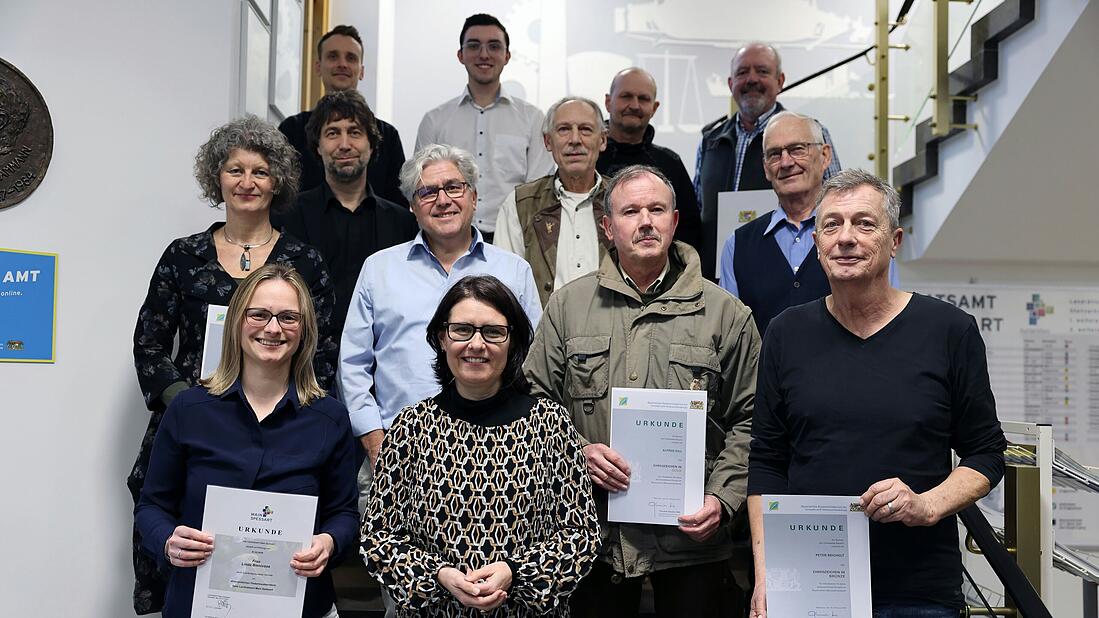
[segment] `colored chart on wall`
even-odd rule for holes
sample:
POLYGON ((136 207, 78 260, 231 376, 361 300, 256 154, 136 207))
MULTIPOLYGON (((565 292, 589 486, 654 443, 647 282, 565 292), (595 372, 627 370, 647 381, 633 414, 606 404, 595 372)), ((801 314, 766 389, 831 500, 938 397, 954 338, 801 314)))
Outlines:
MULTIPOLYGON (((964 310, 975 318, 986 346, 990 379, 1000 419, 1052 425, 1055 446, 1084 465, 1099 466, 1099 289, 1044 286, 927 285, 915 285, 915 291, 939 298, 964 310)), ((1056 538, 1060 544, 1099 548, 1099 495, 1059 489, 1054 499, 1056 538)), ((994 502, 1003 498, 995 492, 989 498, 994 502)), ((1022 442, 1020 436, 1009 435, 1007 439, 1022 442)))
POLYGON ((55 358, 56 292, 57 280, 57 254, 7 249, 0 248, 0 362, 52 363, 55 358))

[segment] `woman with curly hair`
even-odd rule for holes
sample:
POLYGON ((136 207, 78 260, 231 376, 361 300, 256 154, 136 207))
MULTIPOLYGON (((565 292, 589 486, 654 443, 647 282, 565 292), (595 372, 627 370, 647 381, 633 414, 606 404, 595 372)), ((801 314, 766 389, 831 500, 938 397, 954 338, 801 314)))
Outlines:
MULTIPOLYGON (((266 263, 283 263, 294 267, 307 282, 316 308, 319 336, 313 367, 321 388, 330 389, 335 373, 337 339, 330 326, 335 292, 319 252, 272 227, 269 212, 286 208, 294 201, 300 172, 296 152, 275 126, 249 115, 217 128, 196 155, 194 172, 203 196, 215 209, 224 206, 225 218, 200 233, 174 240, 163 254, 152 275, 149 291, 139 313, 134 339, 134 354, 138 380, 151 416, 136 462, 127 482, 135 501, 140 493, 148 467, 151 448, 165 410, 174 397, 206 376, 200 376, 208 306, 226 305, 243 278, 266 263), (178 346, 173 357, 173 342, 178 338, 178 346)), ((134 539, 135 588, 133 601, 138 615, 158 611, 163 601, 164 582, 154 563, 138 551, 140 540, 135 530, 134 539)))

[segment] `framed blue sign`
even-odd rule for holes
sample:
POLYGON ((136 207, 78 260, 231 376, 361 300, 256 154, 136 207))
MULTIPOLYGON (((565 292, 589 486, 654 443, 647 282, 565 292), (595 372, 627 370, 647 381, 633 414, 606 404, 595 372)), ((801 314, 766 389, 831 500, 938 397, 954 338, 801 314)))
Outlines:
POLYGON ((55 342, 57 271, 57 254, 26 251, 0 248, 0 362, 52 363, 55 359, 55 342))

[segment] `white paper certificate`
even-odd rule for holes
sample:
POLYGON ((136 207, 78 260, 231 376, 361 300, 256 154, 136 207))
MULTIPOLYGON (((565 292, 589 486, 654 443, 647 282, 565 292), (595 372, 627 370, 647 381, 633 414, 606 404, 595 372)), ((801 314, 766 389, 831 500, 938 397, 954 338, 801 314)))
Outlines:
POLYGON ((221 359, 225 317, 228 307, 210 304, 208 307, 204 338, 202 361, 200 371, 200 378, 209 378, 217 368, 221 359))
POLYGON ((317 502, 317 497, 228 488, 210 485, 207 489, 202 530, 214 536, 214 553, 197 571, 191 618, 234 618, 240 616, 263 616, 267 618, 300 618, 303 609, 306 579, 294 573, 290 566, 292 555, 311 545, 317 502))
POLYGON ((611 414, 611 447, 627 460, 631 470, 628 490, 609 494, 608 521, 672 525, 679 525, 678 516, 696 513, 702 507, 705 466, 705 432, 707 401, 707 391, 652 389, 612 388, 611 414))
POLYGON ((859 504, 859 496, 763 495, 764 546, 766 570, 766 589, 768 614, 774 616, 824 616, 840 618, 861 618, 872 614, 869 545, 869 521, 859 504))

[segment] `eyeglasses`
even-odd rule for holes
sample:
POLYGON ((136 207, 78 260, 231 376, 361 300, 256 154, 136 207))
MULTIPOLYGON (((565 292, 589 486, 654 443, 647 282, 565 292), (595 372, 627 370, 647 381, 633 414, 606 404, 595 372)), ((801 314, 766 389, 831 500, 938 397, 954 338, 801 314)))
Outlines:
POLYGON ((444 323, 448 337, 455 342, 463 342, 471 340, 474 334, 479 332, 485 342, 492 343, 502 343, 508 340, 511 327, 502 325, 488 325, 476 326, 466 323, 448 323, 444 323))
POLYGON ((466 188, 470 186, 468 182, 449 182, 442 186, 425 186, 418 189, 413 192, 413 196, 418 199, 421 204, 430 204, 437 201, 439 192, 443 190, 450 199, 457 199, 461 197, 465 194, 466 188))
POLYGON ((481 43, 480 41, 472 40, 463 44, 462 47, 465 52, 472 53, 479 53, 482 49, 487 47, 488 51, 493 54, 497 54, 506 51, 506 46, 503 42, 495 40, 488 41, 487 43, 481 43))
POLYGON ((793 159, 801 160, 809 157, 809 146, 821 146, 822 142, 802 142, 785 145, 781 147, 765 150, 764 157, 767 164, 775 164, 781 159, 783 151, 787 152, 793 159))
POLYGON ((288 328, 293 328, 298 326, 301 320, 301 315, 298 311, 287 310, 275 314, 266 309, 260 308, 249 308, 245 310, 245 314, 250 323, 256 326, 266 326, 274 316, 281 327, 288 328))

